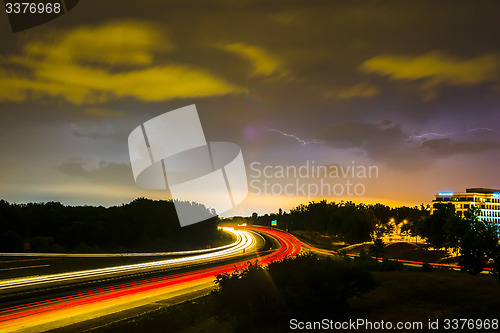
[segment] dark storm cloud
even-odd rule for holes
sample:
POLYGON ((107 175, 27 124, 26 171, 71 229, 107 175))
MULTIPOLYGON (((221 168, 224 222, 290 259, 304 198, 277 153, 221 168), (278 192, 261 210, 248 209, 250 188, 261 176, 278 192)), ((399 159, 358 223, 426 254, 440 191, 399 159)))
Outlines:
POLYGON ((492 151, 500 149, 497 132, 487 128, 470 129, 464 132, 448 133, 441 134, 437 133, 431 133, 409 136, 402 128, 400 124, 395 124, 387 120, 380 123, 368 123, 356 122, 340 123, 330 127, 319 134, 318 138, 335 147, 347 149, 357 152, 364 152, 366 156, 374 161, 385 163, 390 167, 394 169, 409 170, 417 168, 426 168, 432 166, 436 159, 449 157, 457 155, 470 154, 492 151))
POLYGON ((483 141, 485 142, 473 142, 455 141, 449 138, 443 138, 441 139, 427 140, 422 143, 422 147, 428 149, 439 156, 446 157, 454 155, 463 154, 470 154, 491 151, 500 149, 500 142, 483 141))
POLYGON ((384 121, 381 123, 367 123, 355 122, 339 123, 328 128, 319 134, 318 138, 325 141, 338 148, 355 148, 360 149, 366 152, 367 156, 375 160, 386 160, 392 156, 394 152, 402 146, 408 138, 403 132, 400 125, 391 123, 390 121, 384 121))
POLYGON ((403 131, 400 125, 386 120, 380 123, 371 123, 355 122, 339 123, 328 128, 319 134, 318 138, 337 148, 342 148, 351 150, 356 153, 363 152, 370 159, 378 163, 386 163, 391 169, 406 170, 415 170, 420 168, 425 164, 419 151, 409 152, 410 149, 415 149, 408 142, 409 138, 403 131))
POLYGON ((345 148, 366 147, 387 146, 387 144, 400 142, 408 137, 402 132, 400 125, 393 124, 389 121, 384 121, 378 124, 368 123, 355 123, 357 122, 342 123, 332 126, 320 133, 318 137, 323 140, 329 141, 337 146, 345 148))
POLYGON ((56 167, 56 169, 67 176, 80 177, 94 183, 104 183, 124 185, 133 185, 134 183, 130 165, 125 163, 117 163, 100 161, 96 168, 85 168, 86 163, 78 159, 62 163, 56 167))
POLYGON ((94 131, 84 132, 80 130, 80 129, 73 125, 72 126, 72 132, 75 137, 90 138, 96 140, 102 139, 115 140, 124 140, 124 138, 127 138, 129 133, 125 132, 100 132, 94 131))
MULTIPOLYGON (((499 163, 498 137, 473 137, 462 134, 470 127, 492 127, 500 122, 498 85, 500 81, 500 19, 500 2, 491 0, 471 5, 471 1, 371 1, 307 1, 301 0, 263 1, 158 1, 84 0, 68 14, 46 24, 14 35, 9 32, 7 21, 0 25, 3 46, 0 50, 0 135, 12 170, 24 166, 41 169, 40 154, 57 165, 61 183, 85 179, 93 186, 98 183, 134 184, 129 165, 117 163, 92 164, 99 160, 128 161, 127 137, 131 130, 147 120, 164 112, 195 103, 208 140, 231 141, 241 144, 246 160, 260 160, 263 156, 273 163, 299 163, 306 158, 315 160, 339 152, 338 164, 348 164, 352 156, 388 165, 394 172, 388 179, 399 185, 402 178, 418 186, 427 181, 424 192, 434 193, 436 178, 421 179, 408 177, 408 170, 426 170, 433 175, 445 169, 447 173, 456 156, 482 151, 492 166, 499 163), (85 156, 94 162, 69 159, 74 155, 85 156), (318 139, 322 144, 303 144, 318 139), (68 130, 69 124, 78 126, 68 130)), ((473 165, 472 159, 452 172, 469 174, 466 164, 473 165)), ((5 183, 15 188, 12 173, 6 172, 5 183)), ((397 193, 403 199, 412 194, 397 193)))
MULTIPOLYGON (((392 96, 413 92, 417 100, 434 98, 441 92, 431 89, 434 82, 451 81, 453 77, 436 75, 423 93, 422 86, 411 82, 416 75, 407 75, 385 63, 390 59, 404 59, 403 65, 418 72, 412 61, 416 59, 426 61, 425 55, 440 52, 445 55, 434 61, 446 70, 447 63, 467 66, 470 59, 480 62, 483 54, 489 54, 499 47, 489 35, 500 28, 494 11, 495 1, 484 1, 482 10, 470 11, 470 1, 421 1, 417 3, 396 1, 361 1, 354 3, 327 1, 279 1, 213 2, 209 5, 204 1, 142 1, 140 6, 124 5, 122 1, 101 1, 91 0, 79 5, 72 17, 64 17, 40 28, 48 37, 55 26, 64 25, 68 35, 57 45, 63 49, 73 48, 75 37, 84 38, 71 29, 83 25, 86 31, 97 36, 103 29, 112 33, 117 25, 129 29, 130 44, 111 45, 101 52, 95 45, 87 50, 81 46, 87 55, 114 61, 126 59, 142 64, 152 60, 152 72, 165 71, 153 78, 141 81, 140 85, 152 85, 147 89, 129 89, 122 86, 122 81, 110 74, 104 78, 113 85, 98 84, 94 95, 77 91, 79 87, 62 85, 58 88, 51 85, 23 81, 26 85, 54 94, 54 90, 74 102, 107 100, 118 94, 120 98, 128 96, 148 101, 199 96, 191 89, 176 93, 169 92, 186 83, 183 79, 170 87, 163 82, 164 89, 159 89, 151 83, 162 77, 172 76, 172 71, 160 66, 174 63, 187 74, 197 70, 207 70, 198 79, 216 79, 217 86, 207 85, 198 94, 204 96, 231 93, 244 95, 246 86, 264 99, 278 105, 273 112, 278 113, 285 108, 295 116, 301 117, 299 109, 289 107, 298 103, 331 105, 330 113, 340 114, 346 107, 351 114, 366 115, 365 106, 358 100, 365 99, 386 105, 397 103, 392 96), (151 38, 157 43, 148 44, 143 37, 153 35, 152 26, 163 36, 151 38), (389 81, 401 77, 405 78, 392 86, 389 81), (141 38, 134 39, 134 31, 142 32, 141 38), (142 51, 134 46, 143 43, 146 47, 142 51), (132 16, 135 25, 126 24, 132 16), (130 53, 130 57, 119 57, 130 53), (448 38, 455 35, 461 38, 448 38)), ((414 105, 405 105, 396 112, 409 114, 414 117, 432 117, 438 112, 425 106, 425 112, 414 105)), ((37 35, 38 50, 50 47, 37 35)), ((129 72, 126 77, 131 77, 133 82, 143 74, 129 72)), ((10 98, 23 99, 26 95, 9 93, 10 98)), ((447 98, 445 102, 460 105, 454 98, 447 98)), ((383 117, 393 116, 389 110, 383 117)), ((104 37, 101 44, 110 44, 104 37)), ((83 68, 85 74, 92 74, 83 68)))

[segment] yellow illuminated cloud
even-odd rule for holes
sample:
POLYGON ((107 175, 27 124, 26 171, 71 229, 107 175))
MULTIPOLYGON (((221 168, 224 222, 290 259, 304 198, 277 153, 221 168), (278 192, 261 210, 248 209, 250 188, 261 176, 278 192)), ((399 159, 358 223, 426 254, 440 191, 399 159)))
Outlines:
POLYGON ((241 92, 242 89, 227 82, 207 70, 184 64, 169 63, 163 64, 155 62, 155 55, 167 52, 174 48, 173 44, 153 27, 145 23, 126 21, 121 21, 90 27, 79 27, 62 34, 58 33, 47 37, 40 41, 29 42, 24 46, 23 53, 1 60, 0 65, 14 65, 19 70, 11 71, 0 68, 0 101, 12 101, 19 102, 30 98, 37 99, 47 95, 65 100, 77 105, 102 103, 124 97, 130 97, 144 101, 158 101, 176 98, 213 96, 241 92))
POLYGON ((428 79, 432 81, 432 85, 443 83, 459 85, 472 85, 490 81, 497 81, 500 70, 500 58, 496 55, 488 54, 482 55, 469 59, 458 58, 447 55, 441 52, 432 52, 416 57, 412 57, 396 55, 381 55, 371 58, 360 65, 359 69, 364 72, 369 73, 377 73, 398 80, 409 80, 428 79))
POLYGON ((159 33, 159 29, 145 23, 130 21, 109 22, 99 26, 88 26, 78 27, 64 34, 53 36, 58 39, 56 43, 38 42, 32 42, 25 45, 25 53, 30 56, 41 56, 52 62, 66 62, 77 61, 95 63, 100 63, 108 65, 150 65, 153 60, 153 51, 168 51, 173 48, 173 44, 159 33))
POLYGON ((270 75, 275 73, 281 68, 279 61, 275 57, 271 55, 265 50, 259 47, 242 43, 231 43, 229 44, 220 45, 219 47, 224 50, 241 56, 247 59, 252 62, 253 66, 253 75, 270 75))
POLYGON ((66 100, 78 105, 100 103, 118 98, 130 96, 143 101, 159 101, 182 97, 207 96, 225 94, 236 92, 237 88, 215 77, 210 73, 201 69, 197 69, 182 65, 171 65, 154 67, 133 71, 123 72, 114 74, 102 69, 97 69, 71 64, 57 65, 42 66, 36 70, 37 76, 45 82, 49 82, 62 90, 55 90, 48 86, 44 87, 46 93, 53 95, 62 94, 66 100))

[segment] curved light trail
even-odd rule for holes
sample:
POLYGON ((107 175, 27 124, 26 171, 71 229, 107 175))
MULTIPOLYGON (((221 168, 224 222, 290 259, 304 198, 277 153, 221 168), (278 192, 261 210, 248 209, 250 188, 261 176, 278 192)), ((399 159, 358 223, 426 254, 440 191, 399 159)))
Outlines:
POLYGON ((0 332, 5 331, 11 332, 22 331, 42 331, 70 325, 82 321, 121 311, 175 296, 195 290, 214 286, 214 275, 231 272, 246 267, 249 263, 248 256, 251 251, 259 256, 255 261, 261 264, 266 264, 273 261, 296 255, 301 251, 301 243, 291 235, 281 231, 257 227, 247 227, 245 228, 224 228, 227 232, 232 232, 237 238, 236 246, 213 253, 202 254, 186 258, 173 259, 157 262, 67 273, 3 282, 2 288, 24 285, 31 286, 54 282, 67 282, 79 278, 82 274, 89 278, 95 278, 103 274, 122 274, 131 270, 145 270, 167 264, 181 266, 195 262, 217 261, 229 258, 233 259, 229 264, 226 260, 215 267, 201 268, 189 272, 172 274, 168 276, 145 279, 139 281, 112 285, 81 292, 76 292, 67 296, 11 307, 0 310, 0 332), (256 253, 256 233, 265 234, 275 239, 279 246, 274 249, 256 253))
MULTIPOLYGON (((249 256, 256 256, 253 261, 262 265, 296 255, 304 250, 333 254, 339 254, 335 251, 317 248, 302 242, 292 235, 281 230, 259 227, 246 227, 230 228, 224 227, 226 231, 234 234, 237 240, 232 247, 209 253, 199 254, 184 258, 179 258, 135 265, 130 265, 52 275, 0 282, 1 288, 14 287, 25 284, 29 286, 56 281, 60 283, 73 281, 83 274, 87 279, 109 274, 125 274, 131 271, 148 270, 167 265, 180 267, 198 263, 213 262, 214 265, 198 267, 188 272, 172 272, 167 276, 143 279, 139 281, 120 283, 78 292, 74 292, 65 296, 6 308, 0 310, 0 332, 43 331, 57 328, 129 309, 206 288, 214 288, 214 275, 241 270, 249 265, 249 256), (256 252, 256 237, 259 233, 275 240, 276 246, 270 250, 256 252)), ((397 260, 406 264, 424 264, 417 261, 397 260)), ((431 263, 431 265, 455 268, 457 266, 431 263)), ((347 254, 353 257, 357 254, 347 254)))
MULTIPOLYGON (((426 264, 435 267, 447 268, 457 270, 461 270, 462 268, 461 266, 457 265, 438 263, 426 262, 409 260, 401 259, 386 259, 392 261, 396 261, 409 266, 420 266, 426 264)), ((315 247, 300 241, 301 245, 305 248, 313 252, 318 252, 318 253, 334 255, 339 255, 339 251, 329 250, 323 249, 315 247)), ((484 267, 482 272, 488 273, 494 269, 488 267, 484 267)), ((357 254, 345 253, 346 256, 351 257, 358 257, 361 255, 357 254)), ((374 257, 376 256, 371 256, 371 258, 380 261, 384 260, 384 258, 374 257)))
POLYGON ((206 249, 192 250, 185 251, 163 252, 134 253, 100 253, 92 254, 94 253, 79 254, 57 253, 0 253, 0 257, 41 257, 45 258, 49 257, 60 258, 92 258, 115 257, 141 257, 164 256, 185 256, 195 254, 214 252, 235 246, 237 241, 230 244, 218 247, 206 249))
MULTIPOLYGON (((29 287, 31 288, 44 286, 59 283, 77 282, 92 279, 104 278, 118 275, 139 273, 143 271, 159 268, 173 267, 183 265, 204 261, 217 259, 239 253, 244 250, 250 250, 255 246, 256 242, 255 238, 248 232, 233 229, 224 226, 223 230, 232 234, 236 237, 236 241, 230 247, 211 253, 207 253, 172 259, 144 263, 118 266, 56 274, 6 280, 0 281, 0 292, 8 292, 16 289, 29 287)), ((189 253, 198 253, 196 251, 189 253)))

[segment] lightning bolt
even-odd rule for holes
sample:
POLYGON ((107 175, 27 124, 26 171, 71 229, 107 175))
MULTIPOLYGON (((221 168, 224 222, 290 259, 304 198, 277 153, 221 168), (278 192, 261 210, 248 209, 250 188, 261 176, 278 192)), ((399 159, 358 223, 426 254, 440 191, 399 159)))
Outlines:
POLYGON ((465 133, 480 132, 500 133, 500 132, 494 129, 483 127, 479 127, 481 128, 473 128, 469 129, 465 132, 440 133, 436 133, 432 132, 430 133, 426 133, 409 137, 409 140, 419 139, 423 139, 431 137, 448 137, 457 135, 465 133))
POLYGON ((481 128, 473 128, 468 130, 468 132, 472 132, 481 131, 487 132, 500 133, 500 132, 494 129, 492 129, 483 127, 481 128))
POLYGON ((311 144, 315 145, 316 144, 321 144, 324 142, 316 139, 307 141, 300 138, 295 135, 283 132, 283 131, 276 129, 267 129, 268 132, 274 132, 286 137, 291 138, 297 141, 303 145, 303 146, 311 144))
POLYGON ((458 133, 449 133, 445 134, 435 133, 424 133, 424 134, 412 136, 411 135, 410 140, 417 139, 424 139, 430 137, 446 137, 451 136, 456 134, 458 133))

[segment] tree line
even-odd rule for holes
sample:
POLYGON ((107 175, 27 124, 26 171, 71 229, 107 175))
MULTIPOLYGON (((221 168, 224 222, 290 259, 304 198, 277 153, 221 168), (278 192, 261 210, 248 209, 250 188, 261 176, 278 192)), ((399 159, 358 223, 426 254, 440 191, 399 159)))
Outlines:
MULTIPOLYGON (((15 204, 0 199, 0 251, 5 252, 68 252, 85 253, 100 252, 161 251, 180 250, 196 248, 204 248, 225 237, 217 228, 219 221, 217 217, 185 227, 180 227, 173 202, 139 198, 129 203, 114 207, 66 206, 58 202, 15 204)), ((195 202, 190 204, 199 206, 195 202)))
POLYGON ((323 200, 316 202, 310 202, 306 205, 302 204, 292 209, 287 213, 280 209, 278 213, 259 216, 255 213, 247 221, 254 224, 270 226, 272 221, 277 221, 277 227, 282 229, 315 231, 332 235, 347 243, 353 244, 373 240, 375 233, 387 234, 391 232, 394 225, 406 222, 416 221, 429 215, 429 206, 411 207, 404 207, 393 208, 379 203, 371 205, 353 203, 349 201, 345 202, 329 202, 323 200))
POLYGON ((454 251, 458 257, 458 262, 463 270, 476 275, 489 265, 494 275, 500 279, 500 224, 484 222, 479 219, 480 210, 476 207, 472 208, 463 218, 456 214, 454 204, 435 204, 433 215, 430 214, 430 205, 422 205, 418 207, 402 207, 394 208, 378 203, 373 205, 357 204, 350 202, 329 202, 323 200, 318 202, 310 202, 306 205, 302 204, 286 213, 280 209, 278 213, 260 216, 255 213, 245 220, 255 224, 270 226, 272 221, 277 221, 277 227, 282 229, 315 231, 332 235, 345 242, 352 244, 370 241, 375 242, 370 248, 371 254, 378 257, 383 256, 385 245, 382 240, 383 236, 390 235, 396 225, 401 225, 401 232, 405 232, 411 236, 419 236, 436 249, 446 248, 454 251))

